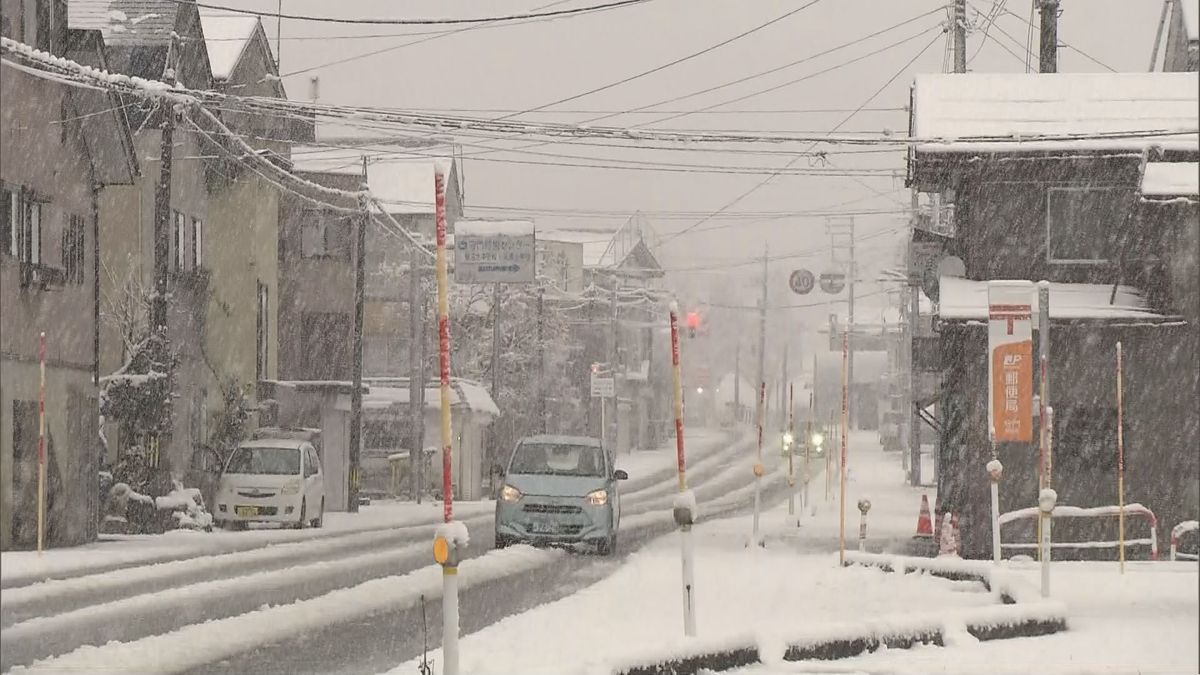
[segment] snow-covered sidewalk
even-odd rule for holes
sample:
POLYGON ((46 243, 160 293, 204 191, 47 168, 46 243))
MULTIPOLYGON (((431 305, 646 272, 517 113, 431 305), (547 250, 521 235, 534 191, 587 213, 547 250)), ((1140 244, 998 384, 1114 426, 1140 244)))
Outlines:
MULTIPOLYGON (((874 673, 1048 672, 1053 673, 1200 673, 1196 636, 1200 625, 1196 563, 1132 562, 1121 577, 1114 563, 1056 563, 1053 568, 1053 593, 1048 603, 1037 598, 1038 569, 1035 564, 1006 561, 998 577, 1021 588, 1018 605, 1002 605, 1001 591, 973 581, 952 581, 920 572, 899 574, 857 565, 844 568, 837 566, 838 511, 835 472, 830 501, 825 501, 823 478, 813 484, 815 514, 788 517, 786 500, 765 511, 760 523, 766 547, 747 546, 751 527, 750 515, 702 523, 696 527, 696 588, 699 638, 683 638, 679 540, 671 533, 632 555, 613 574, 574 595, 508 618, 461 640, 462 670, 474 673, 613 673, 615 668, 678 652, 759 644, 768 663, 731 672, 758 675, 801 672, 874 673), (886 650, 844 660, 790 663, 778 660, 788 640, 902 630, 921 626, 936 627, 946 645, 886 650), (1066 612, 1068 630, 1053 635, 982 642, 963 629, 969 616, 1002 623, 1018 616, 1060 616, 1066 612)), ((902 552, 901 543, 913 534, 923 492, 934 502, 933 492, 905 485, 900 455, 883 453, 869 433, 852 434, 847 479, 847 550, 857 549, 858 498, 871 500, 868 548, 902 552)), ((416 660, 398 665, 389 675, 416 672, 416 660)), ((969 569, 991 569, 987 561, 951 562, 969 569)), ((440 664, 440 652, 429 656, 440 664)))

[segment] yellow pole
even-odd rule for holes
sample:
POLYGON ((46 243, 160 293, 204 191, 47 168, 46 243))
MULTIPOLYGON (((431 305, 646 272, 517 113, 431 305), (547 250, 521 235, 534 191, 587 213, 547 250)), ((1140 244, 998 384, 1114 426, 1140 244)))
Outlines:
POLYGON ((1125 526, 1123 477, 1124 473, 1123 433, 1123 399, 1122 366, 1122 345, 1119 340, 1116 345, 1116 386, 1117 408, 1117 424, 1118 478, 1117 483, 1119 512, 1118 516, 1119 538, 1119 561, 1120 573, 1123 574, 1125 569, 1125 526))
POLYGON ((45 332, 39 332, 39 348, 38 352, 40 373, 39 406, 38 472, 37 505, 37 550, 40 557, 44 549, 45 533, 45 498, 46 476, 46 459, 45 384, 45 359, 46 353, 45 332))
POLYGON ((844 566, 845 558, 845 501, 848 419, 848 370, 849 334, 848 330, 843 333, 842 403, 841 418, 841 436, 839 474, 839 564, 844 566))

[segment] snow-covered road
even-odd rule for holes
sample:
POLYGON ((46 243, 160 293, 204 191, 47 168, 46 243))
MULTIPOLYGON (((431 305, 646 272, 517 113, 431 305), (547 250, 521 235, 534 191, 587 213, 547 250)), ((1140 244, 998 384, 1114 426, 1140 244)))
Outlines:
MULTIPOLYGON (((388 528, 350 528, 277 544, 272 532, 218 533, 214 542, 196 534, 184 549, 170 554, 156 550, 150 564, 139 564, 138 556, 92 556, 93 574, 79 560, 58 570, 64 578, 28 584, 34 577, 27 568, 19 586, 11 580, 0 601, 4 630, 0 638, 0 671, 118 640, 132 646, 155 636, 166 636, 208 625, 210 633, 219 634, 221 622, 249 616, 265 605, 284 607, 325 598, 388 577, 403 585, 405 576, 426 568, 433 525, 421 523, 388 528)), ((704 500, 713 501, 725 496, 728 509, 749 503, 751 439, 735 440, 724 432, 691 435, 692 478, 704 500)), ((674 481, 670 457, 637 457, 642 472, 629 482, 622 526, 622 548, 634 547, 671 527, 669 508, 674 481)), ((581 574, 589 580, 609 562, 593 556, 566 556, 561 565, 539 565, 515 583, 528 588, 496 606, 508 613, 537 600, 540 591, 556 587, 539 581, 551 567, 555 574, 581 574)), ((469 556, 480 557, 492 549, 491 509, 469 504, 465 520, 473 538, 469 556)), ((344 621, 331 614, 318 631, 362 629, 362 618, 353 612, 344 621)), ((471 595, 491 597, 499 581, 468 590, 471 595)), ((288 633, 275 630, 261 639, 287 642, 288 633)), ((500 617, 485 610, 469 620, 492 621, 500 617)), ((282 650, 296 655, 314 651, 294 646, 282 650)), ((233 660, 228 671, 248 672, 233 660)), ((389 635, 397 624, 384 621, 389 635)), ((194 662, 181 664, 185 669, 201 665, 194 662)), ((560 588, 571 589, 578 584, 564 583, 560 588)), ((471 615, 464 604, 464 622, 471 615)))

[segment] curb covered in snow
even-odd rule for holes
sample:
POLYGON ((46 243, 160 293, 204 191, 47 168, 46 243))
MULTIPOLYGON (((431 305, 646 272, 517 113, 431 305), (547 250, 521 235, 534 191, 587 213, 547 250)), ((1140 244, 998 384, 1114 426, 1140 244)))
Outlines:
POLYGON ((615 669, 616 675, 693 675, 702 671, 720 671, 773 661, 833 660, 853 657, 881 648, 906 649, 918 644, 945 646, 965 634, 980 641, 1047 635, 1067 629, 1066 608, 1061 602, 1042 600, 1034 590, 1025 588, 1009 575, 986 562, 955 559, 934 559, 847 552, 846 565, 862 565, 878 567, 886 571, 919 571, 950 580, 980 582, 1003 604, 981 608, 916 615, 826 626, 803 635, 771 636, 770 640, 748 636, 702 641, 689 645, 684 651, 658 657, 651 656, 615 669))

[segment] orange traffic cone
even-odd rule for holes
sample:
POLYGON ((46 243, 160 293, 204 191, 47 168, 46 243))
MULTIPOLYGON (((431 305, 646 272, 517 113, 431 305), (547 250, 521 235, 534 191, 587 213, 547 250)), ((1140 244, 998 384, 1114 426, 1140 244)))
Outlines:
POLYGON ((927 495, 923 494, 921 500, 921 504, 915 537, 933 537, 933 528, 932 524, 929 504, 927 495))
POLYGON ((917 537, 930 537, 934 536, 934 522, 930 521, 929 510, 929 495, 922 495, 920 498, 920 515, 917 516, 917 537))

